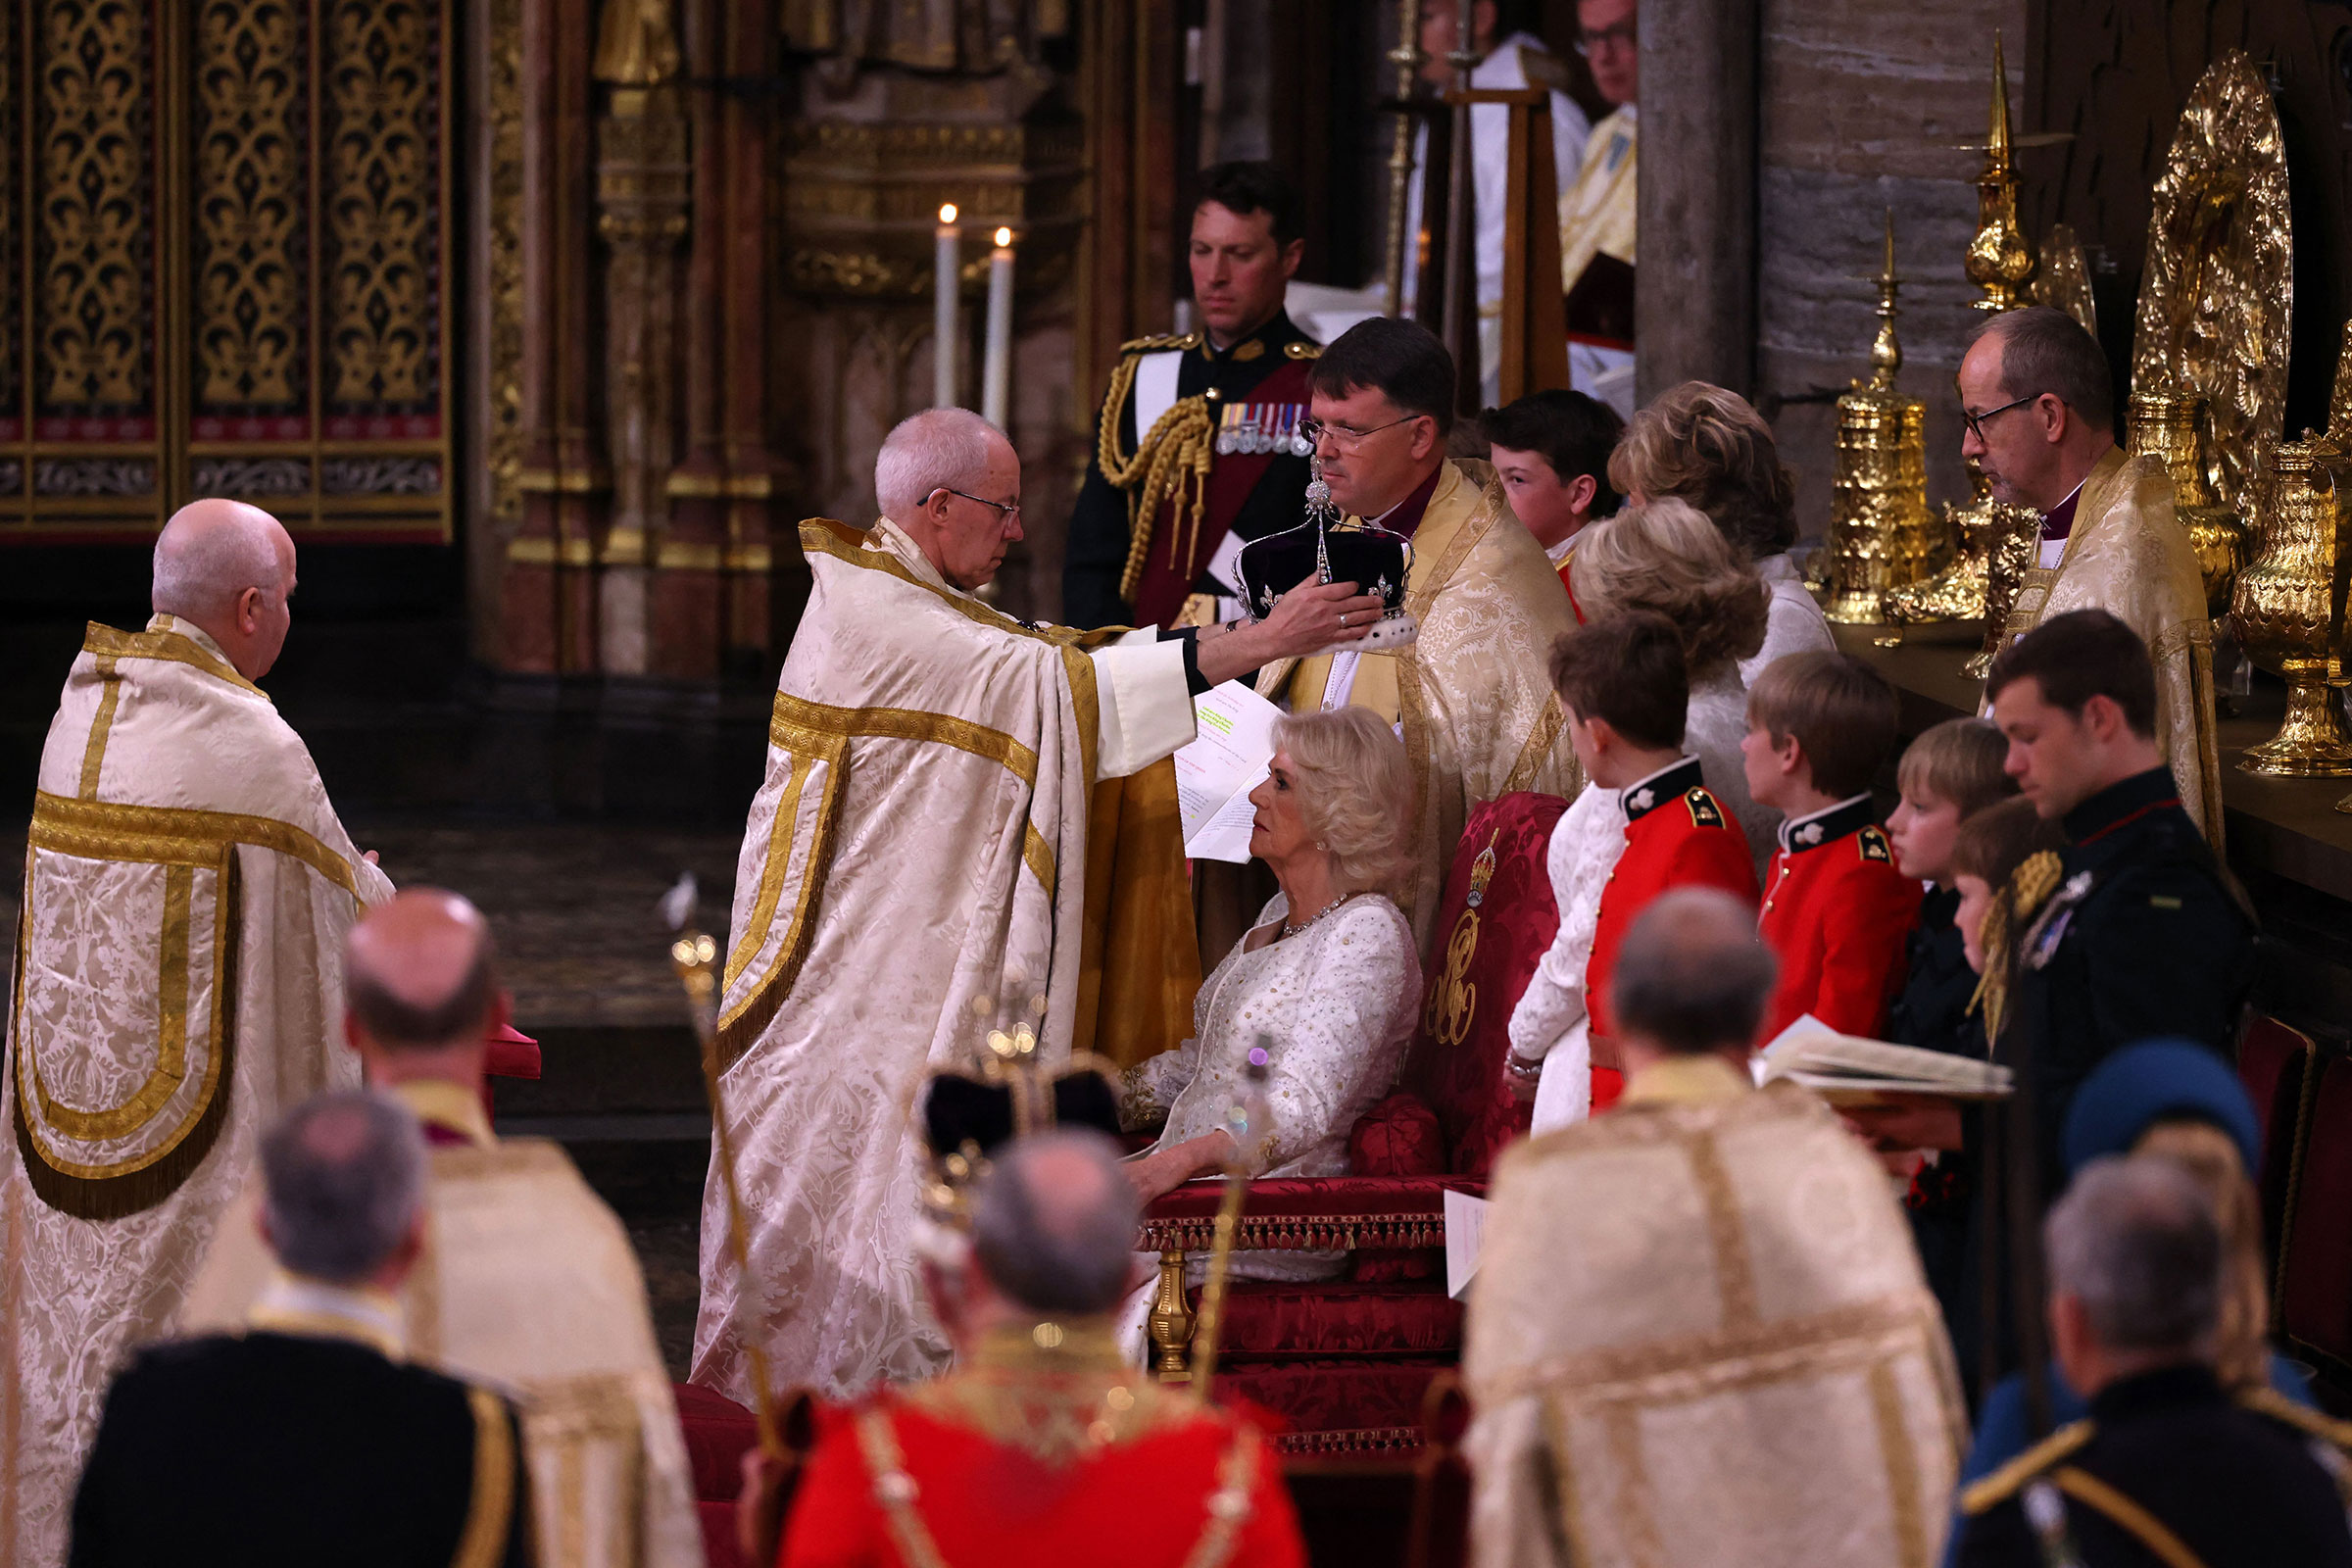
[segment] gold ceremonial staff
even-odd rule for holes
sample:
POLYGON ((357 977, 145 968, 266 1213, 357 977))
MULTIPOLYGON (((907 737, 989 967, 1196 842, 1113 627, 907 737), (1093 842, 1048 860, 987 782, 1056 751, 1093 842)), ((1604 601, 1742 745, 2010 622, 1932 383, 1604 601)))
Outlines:
POLYGON ((725 1191, 728 1215, 728 1247, 742 1282, 730 1313, 749 1363, 754 1396, 754 1413, 761 1450, 773 1458, 790 1464, 798 1455, 783 1441, 772 1392, 770 1368, 760 1338, 739 1321, 744 1298, 751 1294, 752 1280, 744 1206, 737 1178, 733 1144, 721 1099, 717 1039, 718 991, 715 970, 719 951, 712 936, 692 928, 698 890, 694 876, 687 872, 662 901, 661 913, 674 936, 669 955, 687 997, 689 1011, 699 1046, 706 1090, 711 1113, 714 1160, 725 1191))

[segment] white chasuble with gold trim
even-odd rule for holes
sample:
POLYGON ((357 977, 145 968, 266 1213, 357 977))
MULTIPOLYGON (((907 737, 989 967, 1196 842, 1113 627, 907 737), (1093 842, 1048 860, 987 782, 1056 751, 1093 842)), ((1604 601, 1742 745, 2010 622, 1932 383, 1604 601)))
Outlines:
POLYGON ((1466 1323, 1463 1374, 1477 1412, 1464 1446, 1475 1476, 1471 1529, 1475 1568, 1642 1568, 1663 1564, 1740 1564, 1755 1568, 1923 1568, 1938 1560, 1967 1426, 1946 1333, 1885 1172, 1822 1103, 1789 1084, 1750 1092, 1742 1071, 1715 1057, 1675 1057, 1632 1076, 1621 1103, 1603 1115, 1515 1145, 1499 1161, 1466 1323))
POLYGON ((93 624, 73 667, 44 748, 29 835, 12 997, 5 1109, 12 1152, 0 1183, 0 1338, 13 1364, 0 1398, 0 1564, 46 1565, 63 1560, 71 1497, 110 1379, 129 1350, 171 1327, 222 1212, 245 1182, 261 1130, 283 1108, 322 1089, 357 1084, 358 1059, 338 1043, 343 938, 364 906, 390 896, 390 882, 357 851, 336 817, 303 742, 200 629, 161 614, 135 635, 93 624))
POLYGON ((740 859, 720 1015, 721 1088, 749 1220, 750 1282, 729 1257, 724 1189, 714 1173, 706 1191, 694 1380, 749 1402, 754 1392, 740 1335, 760 1334, 780 1386, 806 1385, 832 1398, 944 1370, 950 1349, 920 1301, 911 1229, 919 1208, 916 1102, 929 1072, 977 1067, 989 1030, 1032 1020, 1045 1066, 1067 1059, 1078 1010, 1090 797, 1095 778, 1134 771, 1191 738, 1192 708, 1177 643, 1120 645, 1120 635, 1027 626, 950 587, 887 519, 868 532, 817 519, 801 525, 813 590, 784 665, 772 713, 766 778, 752 808, 740 859))

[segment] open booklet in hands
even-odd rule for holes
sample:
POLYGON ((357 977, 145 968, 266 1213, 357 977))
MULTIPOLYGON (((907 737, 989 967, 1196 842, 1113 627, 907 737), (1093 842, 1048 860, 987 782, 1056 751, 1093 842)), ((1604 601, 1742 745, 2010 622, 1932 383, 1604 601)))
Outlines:
POLYGON ((1794 1021, 1759 1054, 1753 1062, 1759 1084, 1785 1078, 1816 1093, 1834 1106, 1858 1107, 1928 1096, 1958 1101, 2005 1100, 2013 1090, 2013 1073, 2009 1067, 1978 1058, 1840 1034, 1808 1013, 1794 1021))

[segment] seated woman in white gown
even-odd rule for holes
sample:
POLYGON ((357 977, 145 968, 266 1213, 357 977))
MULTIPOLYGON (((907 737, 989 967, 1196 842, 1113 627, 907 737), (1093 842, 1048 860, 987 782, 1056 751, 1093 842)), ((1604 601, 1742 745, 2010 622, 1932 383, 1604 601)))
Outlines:
MULTIPOLYGON (((1246 1156, 1251 1175, 1277 1177, 1346 1175, 1351 1126, 1394 1086, 1416 1014, 1422 979, 1408 921, 1389 895, 1409 868, 1411 785, 1404 748, 1388 726, 1365 709, 1348 708, 1279 721, 1269 777, 1254 790, 1251 852, 1272 869, 1282 890, 1197 993, 1194 1038, 1124 1072, 1122 1119, 1133 1130, 1166 1116, 1158 1141, 1126 1166, 1146 1202, 1192 1178, 1223 1172, 1236 1151, 1224 1123, 1244 1089, 1250 1051, 1263 1043, 1270 1072, 1264 1091, 1270 1126, 1246 1156)), ((1322 1278, 1338 1273, 1345 1253, 1265 1252, 1236 1254, 1236 1277, 1270 1279, 1322 1278)))

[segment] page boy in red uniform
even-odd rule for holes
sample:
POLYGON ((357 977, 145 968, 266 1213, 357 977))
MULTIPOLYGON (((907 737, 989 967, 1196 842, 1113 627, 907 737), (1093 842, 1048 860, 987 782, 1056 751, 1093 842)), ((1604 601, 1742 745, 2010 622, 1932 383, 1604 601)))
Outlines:
MULTIPOLYGON (((1699 760, 1682 750, 1690 691, 1680 636, 1665 615, 1643 612, 1611 616, 1559 638, 1549 671, 1568 717, 1573 745, 1592 786, 1555 829, 1548 863, 1561 915, 1560 932, 1515 1009, 1511 1024, 1511 1070, 1522 1084, 1572 1065, 1544 1066, 1553 1046, 1565 1042, 1573 1054, 1580 1036, 1591 1064, 1590 1108, 1596 1112, 1613 1103, 1623 1086, 1604 1003, 1623 935, 1648 904, 1673 886, 1719 887, 1754 906, 1759 895, 1744 836, 1701 781, 1699 760)), ((1537 1097, 1536 1131, 1581 1118, 1547 1083, 1537 1097)))
POLYGON ((1868 787, 1898 740, 1899 712, 1893 688, 1873 668, 1843 654, 1820 651, 1786 656, 1763 669, 1750 689, 1742 755, 1751 797, 1786 813, 1767 878, 1758 931, 1781 961, 1781 980, 1761 1037, 1767 1043, 1807 1012, 1841 1033, 1882 1039, 1889 1004, 1903 983, 1905 944, 1921 904, 1922 887, 1898 868, 1868 787))

